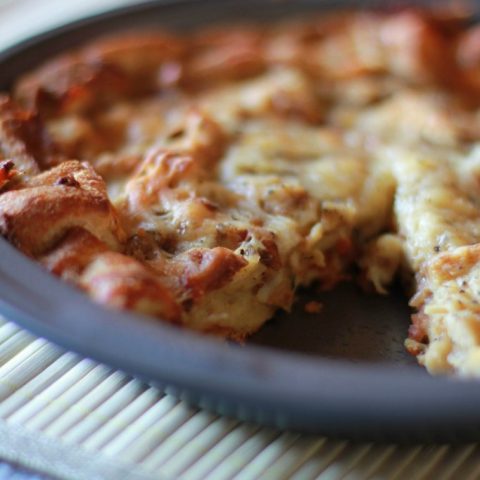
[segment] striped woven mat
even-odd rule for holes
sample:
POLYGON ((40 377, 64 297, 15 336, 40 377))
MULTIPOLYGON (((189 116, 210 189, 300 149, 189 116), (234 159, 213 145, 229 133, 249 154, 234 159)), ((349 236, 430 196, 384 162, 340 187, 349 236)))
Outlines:
POLYGON ((451 446, 446 445, 412 446, 379 445, 329 440, 323 437, 284 432, 240 422, 195 409, 123 373, 61 349, 42 339, 36 338, 10 322, 1 321, 0 326, 0 457, 59 478, 84 480, 103 479, 184 479, 188 480, 267 479, 277 480, 288 479, 429 479, 436 480, 480 478, 480 444, 451 446))

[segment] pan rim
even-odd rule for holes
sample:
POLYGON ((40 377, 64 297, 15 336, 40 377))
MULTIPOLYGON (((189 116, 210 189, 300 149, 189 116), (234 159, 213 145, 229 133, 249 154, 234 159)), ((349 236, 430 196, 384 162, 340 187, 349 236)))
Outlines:
MULTIPOLYGON (((439 434, 452 429, 461 433, 480 425, 480 381, 428 377, 421 369, 370 364, 366 365, 327 359, 251 345, 237 347, 163 323, 153 323, 136 315, 111 311, 93 303, 86 297, 52 276, 1 238, 0 243, 0 310, 16 322, 37 334, 84 355, 174 389, 180 395, 194 403, 234 415, 246 408, 245 418, 268 424, 308 431, 324 432, 350 436, 363 435, 374 428, 395 435, 417 433, 421 431, 439 434), (158 340, 164 341, 162 349, 158 350, 158 340)), ((55 42, 60 36, 75 32, 94 24, 106 24, 135 13, 168 8, 180 11, 199 4, 201 0, 148 0, 80 19, 28 39, 0 52, 0 67, 23 55, 34 54, 37 44, 55 42)), ((219 4, 222 0, 214 0, 211 4, 219 4)), ((2 88, 7 83, 0 78, 2 88)))

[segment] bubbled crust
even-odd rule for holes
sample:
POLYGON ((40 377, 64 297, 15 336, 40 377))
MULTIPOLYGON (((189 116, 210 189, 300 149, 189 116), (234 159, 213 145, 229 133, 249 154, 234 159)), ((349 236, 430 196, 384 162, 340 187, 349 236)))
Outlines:
POLYGON ((50 271, 56 275, 74 283, 78 283, 80 276, 86 267, 99 255, 108 251, 108 246, 86 230, 80 227, 76 227, 69 230, 63 238, 53 246, 51 250, 39 257, 39 261, 50 271))
POLYGON ((12 99, 5 95, 0 95, 0 159, 13 160, 17 168, 22 171, 25 175, 30 176, 39 173, 40 169, 48 166, 60 160, 39 116, 36 112, 20 108, 12 99))
POLYGON ((55 115, 68 112, 83 112, 131 95, 136 95, 155 90, 161 80, 161 68, 164 63, 173 61, 182 56, 184 49, 183 42, 166 34, 146 33, 103 39, 86 47, 59 57, 34 73, 26 76, 17 84, 16 97, 23 103, 31 107, 39 107, 45 115, 55 115))
MULTIPOLYGON (((127 194, 128 206, 131 212, 145 213, 159 202, 161 196, 171 196, 175 190, 182 190, 185 184, 200 182, 207 179, 216 170, 217 164, 225 145, 225 134, 217 123, 208 116, 197 111, 191 111, 186 115, 184 123, 174 133, 175 140, 166 148, 155 148, 146 153, 145 158, 133 174, 131 179, 126 185, 125 190, 127 194)), ((207 210, 209 205, 204 205, 207 210)))
POLYGON ((38 258, 41 264, 53 273, 85 290, 96 301, 114 308, 131 310, 136 312, 155 316, 165 320, 179 323, 181 318, 181 310, 175 298, 171 283, 162 280, 156 273, 140 262, 119 253, 111 251, 108 245, 83 228, 76 227, 69 230, 63 238, 58 242, 46 253, 38 258))
POLYGON ((177 303, 171 288, 166 284, 150 269, 136 260, 116 252, 107 252, 97 256, 84 272, 79 283, 90 295, 96 301, 116 308, 131 310, 136 312, 161 318, 179 324, 181 317, 181 309, 177 303))
POLYGON ((220 247, 216 247, 212 249, 206 249, 198 248, 189 250, 177 258, 177 261, 183 264, 182 282, 191 294, 193 299, 198 299, 210 291, 218 289, 229 283, 234 276, 239 270, 247 265, 247 260, 226 248, 220 247))
POLYGON ((114 209, 108 199, 104 182, 89 166, 76 161, 67 161, 56 167, 29 180, 23 188, 6 192, 0 196, 0 233, 25 253, 34 256, 44 253, 70 229, 77 227, 81 227, 91 232, 113 249, 118 249, 124 234, 120 226, 114 209))
POLYGON ((179 323, 181 318, 181 309, 175 298, 172 286, 145 265, 127 256, 111 251, 107 245, 85 229, 76 227, 71 229, 52 249, 38 259, 48 270, 65 280, 77 285, 89 294, 96 301, 114 308, 131 310, 136 312, 155 316, 165 320, 179 323))
POLYGON ((191 44, 191 53, 185 63, 184 68, 185 72, 181 81, 189 87, 196 89, 200 86, 234 80, 244 79, 258 74, 265 70, 267 63, 264 53, 264 34, 257 29, 245 26, 233 29, 221 27, 217 27, 202 32, 198 35, 193 37, 191 44))

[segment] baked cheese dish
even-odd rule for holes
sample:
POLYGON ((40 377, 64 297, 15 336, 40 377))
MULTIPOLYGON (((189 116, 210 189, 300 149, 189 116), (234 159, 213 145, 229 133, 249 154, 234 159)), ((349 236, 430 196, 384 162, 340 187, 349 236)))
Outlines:
POLYGON ((343 12, 265 26, 239 25, 203 29, 186 35, 162 32, 123 33, 99 39, 59 56, 19 78, 11 91, 0 96, 0 232, 7 240, 55 274, 79 288, 104 305, 149 315, 178 325, 241 341, 257 330, 280 309, 290 310, 298 288, 316 285, 328 290, 343 280, 356 280, 367 290, 385 294, 396 279, 403 281, 415 311, 405 347, 432 373, 453 373, 463 376, 480 376, 480 45, 480 27, 469 25, 466 12, 451 10, 424 11, 409 9, 393 12, 343 12))

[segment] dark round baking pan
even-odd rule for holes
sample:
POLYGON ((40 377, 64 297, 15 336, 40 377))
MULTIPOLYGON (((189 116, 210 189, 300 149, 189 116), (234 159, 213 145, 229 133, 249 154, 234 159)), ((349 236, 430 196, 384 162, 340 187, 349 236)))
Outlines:
MULTIPOLYGON (((131 373, 199 406, 227 415, 278 427, 352 438, 410 440, 470 440, 480 438, 480 382, 430 377, 404 352, 403 341, 408 325, 407 300, 398 292, 386 297, 361 295, 353 286, 342 286, 333 293, 304 292, 292 313, 279 316, 270 322, 244 346, 224 342, 149 319, 105 309, 92 303, 82 294, 56 279, 0 238, 0 310, 9 318, 37 334, 75 351, 131 373), (319 315, 306 314, 301 305, 312 297, 326 305, 319 315)), ((7 90, 16 77, 54 54, 90 39, 96 35, 114 30, 156 25, 176 29, 188 29, 207 23, 251 19, 269 22, 273 18, 341 6, 385 6, 385 2, 318 2, 306 0, 277 1, 261 0, 213 0, 206 1, 182 1, 142 3, 73 23, 26 41, 0 54, 0 89, 7 90)))

